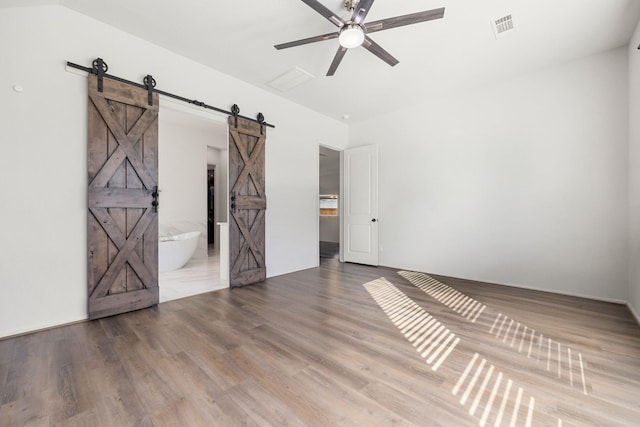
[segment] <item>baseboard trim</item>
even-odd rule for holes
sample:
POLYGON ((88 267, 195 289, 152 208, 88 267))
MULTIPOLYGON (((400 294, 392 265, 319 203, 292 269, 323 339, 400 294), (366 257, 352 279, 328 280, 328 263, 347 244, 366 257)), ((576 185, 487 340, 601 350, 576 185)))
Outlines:
MULTIPOLYGON (((511 287, 521 289, 541 292, 545 292, 554 294, 574 297, 592 300, 629 306, 628 302, 620 299, 600 297, 590 295, 552 290, 541 288, 536 288, 520 285, 475 279, 463 277, 453 276, 443 274, 439 274, 434 272, 430 273, 424 273, 427 274, 431 274, 442 277, 461 280, 465 280, 473 282, 485 283, 492 285, 511 287)), ((408 269, 396 269, 399 270, 410 270, 419 272, 419 270, 412 269, 406 268, 408 269)), ((640 318, 636 314, 636 319, 640 318)))
POLYGON ((491 283, 500 286, 505 286, 528 290, 534 291, 545 292, 553 294, 573 297, 586 299, 622 305, 628 305, 627 301, 619 299, 611 298, 600 297, 591 295, 576 293, 566 292, 554 290, 550 290, 541 288, 534 288, 526 286, 502 283, 484 282, 487 283, 491 283))
POLYGON ((87 322, 90 320, 87 318, 63 323, 40 328, 25 331, 0 337, 0 341, 9 339, 16 338, 41 332, 47 331, 63 327, 87 322))
POLYGON ((640 326, 640 316, 638 313, 630 303, 626 303, 627 306, 630 311, 634 317, 639 326, 640 326))

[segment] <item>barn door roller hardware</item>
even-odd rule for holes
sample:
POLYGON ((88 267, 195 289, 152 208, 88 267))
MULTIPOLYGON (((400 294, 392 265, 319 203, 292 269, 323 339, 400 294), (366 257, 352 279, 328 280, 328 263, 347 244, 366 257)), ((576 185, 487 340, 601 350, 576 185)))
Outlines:
POLYGON ((148 75, 144 77, 143 82, 145 85, 147 89, 148 95, 148 102, 149 106, 153 106, 153 92, 156 85, 156 81, 155 80, 151 75, 148 75))
POLYGON ((96 58, 92 63, 92 68, 90 72, 98 76, 98 89, 97 87, 98 92, 103 92, 103 79, 105 74, 108 69, 108 65, 100 58, 96 58))
POLYGON ((257 120, 260 125, 260 134, 263 135, 263 126, 265 122, 264 117, 264 116, 260 111, 257 116, 257 120))
POLYGON ((233 104, 231 111, 231 112, 234 117, 234 125, 237 130, 238 124, 238 118, 240 110, 239 106, 237 104, 233 104))
POLYGON ((108 66, 106 62, 101 58, 96 58, 92 64, 92 68, 86 67, 67 61, 66 65, 70 67, 90 73, 98 76, 98 91, 102 93, 103 87, 103 79, 106 78, 135 86, 147 90, 149 94, 149 104, 152 105, 152 94, 157 93, 164 96, 175 99, 207 109, 213 110, 228 115, 235 116, 236 122, 238 117, 260 124, 260 125, 275 128, 275 126, 264 121, 264 116, 260 113, 257 119, 239 115, 239 108, 237 113, 209 105, 203 102, 176 95, 172 93, 156 89, 156 82, 151 75, 147 74, 143 80, 144 84, 137 83, 123 78, 107 74, 108 66))

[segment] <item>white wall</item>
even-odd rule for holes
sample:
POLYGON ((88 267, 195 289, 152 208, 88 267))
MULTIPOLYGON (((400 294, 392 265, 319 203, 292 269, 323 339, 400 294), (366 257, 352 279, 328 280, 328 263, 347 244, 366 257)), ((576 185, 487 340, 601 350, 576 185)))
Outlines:
POLYGON ((350 128, 350 146, 380 144, 380 264, 419 270, 433 273, 618 301, 627 300, 627 172, 627 52, 622 48, 484 88, 430 99, 422 105, 354 124, 350 128))
POLYGON ((636 49, 640 42, 640 24, 638 24, 628 47, 629 66, 629 194, 630 220, 629 224, 630 230, 629 263, 630 269, 629 306, 640 323, 640 51, 636 49))
POLYGON ((268 130, 266 153, 266 192, 268 199, 266 219, 266 258, 268 275, 272 276, 317 266, 317 140, 329 140, 342 147, 347 141, 347 126, 161 48, 60 6, 0 9, 0 50, 3 56, 0 72, 0 126, 4 134, 0 146, 0 220, 3 225, 3 243, 0 255, 0 337, 87 318, 86 266, 86 124, 87 94, 85 78, 65 71, 66 59, 86 66, 99 55, 109 64, 109 72, 138 82, 147 73, 154 75, 160 89, 199 99, 224 108, 237 102, 244 115, 255 117, 260 110, 277 128, 268 130), (23 85, 24 93, 13 92, 12 85, 23 85))

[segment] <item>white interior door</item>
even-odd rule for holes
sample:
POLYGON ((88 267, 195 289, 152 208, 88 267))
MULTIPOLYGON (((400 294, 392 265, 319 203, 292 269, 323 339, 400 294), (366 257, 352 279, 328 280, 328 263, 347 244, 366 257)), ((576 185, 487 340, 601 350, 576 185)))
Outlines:
POLYGON ((378 145, 373 145, 343 150, 343 236, 344 240, 343 249, 344 261, 378 266, 378 229, 379 225, 378 212, 378 145))

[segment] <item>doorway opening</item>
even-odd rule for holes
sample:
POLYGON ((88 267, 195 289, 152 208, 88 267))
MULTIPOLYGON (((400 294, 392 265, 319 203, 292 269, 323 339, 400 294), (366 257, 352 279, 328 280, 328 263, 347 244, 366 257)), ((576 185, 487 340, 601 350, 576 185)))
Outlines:
MULTIPOLYGON (((227 186, 228 176, 228 146, 225 134, 224 144, 211 144, 207 146, 207 178, 206 182, 207 188, 207 194, 206 198, 207 208, 207 253, 209 257, 220 256, 223 252, 226 254, 228 244, 227 240, 223 238, 226 225, 227 225, 227 200, 226 195, 228 192, 227 186)), ((221 278, 224 279, 228 276, 221 273, 221 278)))
MULTIPOLYGON (((226 120, 198 110, 167 101, 163 99, 160 107, 159 136, 159 184, 161 192, 158 214, 160 240, 171 241, 185 233, 198 234, 196 246, 188 260, 179 268, 168 270, 159 265, 160 303, 227 287, 228 283, 221 277, 220 256, 229 249, 220 245, 218 223, 225 220, 222 213, 227 209, 222 204, 226 203, 226 197, 219 197, 226 193, 225 180, 222 176, 226 171, 228 130, 226 120), (210 169, 214 192, 210 206, 209 193, 210 169), (214 221, 211 228, 209 222, 210 207, 214 221), (210 251, 210 239, 213 246, 210 251)), ((159 251, 164 251, 161 245, 159 251)))
POLYGON ((207 168, 207 240, 209 256, 211 253, 212 249, 215 249, 215 232, 217 216, 215 213, 215 204, 216 200, 215 195, 215 165, 208 165, 207 168))
POLYGON ((341 211, 340 188, 340 175, 341 171, 340 162, 340 151, 335 150, 320 144, 319 149, 319 251, 320 259, 339 259, 340 253, 340 225, 341 211))

